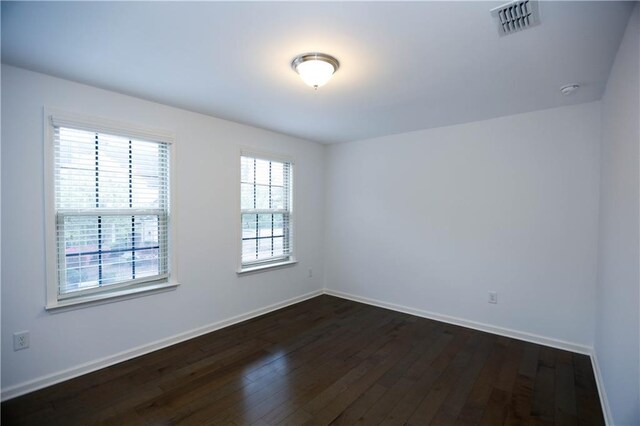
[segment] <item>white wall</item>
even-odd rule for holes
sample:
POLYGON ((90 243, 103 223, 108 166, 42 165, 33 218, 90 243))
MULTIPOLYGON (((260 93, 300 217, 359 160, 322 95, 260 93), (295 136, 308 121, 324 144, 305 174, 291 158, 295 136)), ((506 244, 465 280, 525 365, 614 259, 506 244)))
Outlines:
POLYGON ((600 122, 600 103, 596 102, 331 146, 327 153, 326 198, 325 280, 327 288, 358 296, 591 347, 593 335, 594 297, 596 276, 600 122), (488 291, 497 291, 499 304, 487 304, 488 291))
POLYGON ((33 380, 312 292, 322 287, 362 297, 546 337, 586 347, 594 344, 615 424, 638 424, 639 280, 639 200, 638 13, 637 7, 611 74, 603 101, 325 147, 314 143, 3 65, 2 70, 2 150, 1 154, 2 216, 2 390, 13 389, 33 380), (45 312, 43 185, 43 106, 171 130, 177 134, 176 191, 180 288, 175 291, 55 314, 45 312), (236 273, 235 211, 238 151, 240 144, 294 156, 296 160, 297 240, 298 266, 237 278, 236 273), (12 351, 12 332, 30 330, 31 349, 12 351), (487 291, 499 292, 499 304, 487 304, 487 291), (313 278, 307 278, 308 268, 314 268, 313 278))
POLYGON ((640 425, 640 290, 640 244, 639 240, 640 194, 640 127, 640 68, 639 61, 640 39, 639 8, 636 6, 616 57, 602 101, 602 120, 603 130, 600 213, 599 270, 597 297, 595 350, 614 425, 640 425))
POLYGON ((2 71, 2 346, 2 389, 6 390, 16 385, 124 351, 317 290, 322 289, 322 220, 324 155, 322 145, 150 102, 4 65, 2 71), (45 297, 43 174, 43 106, 175 131, 176 135, 176 194, 178 272, 181 285, 177 290, 99 306, 52 314, 44 311, 45 297), (295 192, 298 265, 238 278, 235 271, 237 261, 235 228, 239 186, 238 175, 240 144, 293 156, 296 161, 295 192), (12 333, 20 330, 31 331, 31 348, 16 352, 12 351, 12 333), (308 268, 314 268, 313 278, 307 278, 308 268))

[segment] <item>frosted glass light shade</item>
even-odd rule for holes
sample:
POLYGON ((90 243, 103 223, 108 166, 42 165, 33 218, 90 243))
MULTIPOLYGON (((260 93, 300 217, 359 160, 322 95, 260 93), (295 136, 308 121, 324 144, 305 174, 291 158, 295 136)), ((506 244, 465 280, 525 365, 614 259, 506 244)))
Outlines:
POLYGON ((326 84, 338 68, 339 65, 336 59, 328 55, 314 53, 299 56, 292 61, 292 66, 300 76, 303 81, 308 85, 316 89, 326 84))

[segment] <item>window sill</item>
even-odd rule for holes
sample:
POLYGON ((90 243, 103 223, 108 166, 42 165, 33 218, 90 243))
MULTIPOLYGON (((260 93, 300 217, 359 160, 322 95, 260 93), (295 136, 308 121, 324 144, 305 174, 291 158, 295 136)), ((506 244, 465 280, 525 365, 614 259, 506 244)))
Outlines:
POLYGON ((273 263, 262 265, 257 266, 247 267, 237 270, 237 275, 241 276, 265 271, 275 269, 280 269, 280 268, 292 266, 298 263, 296 259, 284 261, 283 262, 273 263))
POLYGON ((176 282, 169 282, 167 283, 159 283, 137 288, 131 288, 102 293, 94 294, 87 296, 62 300, 47 304, 45 308, 49 312, 54 313, 78 309, 130 299, 136 298, 158 293, 174 290, 180 285, 176 282))

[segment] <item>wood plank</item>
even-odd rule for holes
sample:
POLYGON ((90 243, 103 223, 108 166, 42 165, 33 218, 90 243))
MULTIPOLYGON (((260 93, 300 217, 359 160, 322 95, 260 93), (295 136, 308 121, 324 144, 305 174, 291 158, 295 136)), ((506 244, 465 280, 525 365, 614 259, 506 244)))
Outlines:
POLYGON ((443 404, 430 424, 445 426, 454 424, 460 413, 471 391, 473 385, 476 380, 490 353, 494 340, 493 336, 486 333, 479 333, 481 342, 475 352, 471 361, 465 368, 464 373, 454 385, 446 396, 443 404))
POLYGON ((571 352, 562 351, 558 351, 556 359, 555 396, 555 423, 559 425, 578 425, 577 407, 576 403, 574 371, 573 366, 573 358, 571 352))
POLYGON ((577 412, 580 425, 601 425, 605 424, 600 401, 591 364, 591 360, 588 356, 579 354, 572 354, 574 371, 577 412))
POLYGON ((603 425, 604 421, 591 365, 588 357, 328 296, 320 296, 262 316, 2 403, 1 420, 3 425, 79 425, 94 424, 115 425, 161 424, 277 425, 412 424, 416 425, 529 424, 603 425))
POLYGON ((498 379, 501 368, 508 350, 509 341, 502 338, 497 338, 494 342, 492 352, 476 381, 456 421, 457 425, 479 424, 492 394, 494 385, 498 379))
POLYGON ((532 411, 532 416, 542 424, 553 424, 555 416, 555 361, 556 351, 551 348, 546 347, 541 349, 538 365, 538 369, 534 385, 534 389, 532 411))
POLYGON ((505 425, 517 425, 524 424, 531 419, 531 415, 534 383, 537 373, 540 346, 529 343, 524 343, 523 355, 517 377, 514 386, 509 406, 507 408, 507 417, 505 421, 505 425))
POLYGON ((472 356, 479 342, 480 338, 479 334, 471 334, 470 330, 462 329, 458 333, 457 341, 464 345, 463 349, 457 345, 450 345, 449 348, 453 350, 449 355, 455 352, 455 356, 445 363, 445 357, 439 357, 440 364, 434 362, 433 367, 442 371, 438 379, 408 420, 408 424, 421 425, 430 424, 443 404, 448 393, 456 382, 472 359, 472 356))

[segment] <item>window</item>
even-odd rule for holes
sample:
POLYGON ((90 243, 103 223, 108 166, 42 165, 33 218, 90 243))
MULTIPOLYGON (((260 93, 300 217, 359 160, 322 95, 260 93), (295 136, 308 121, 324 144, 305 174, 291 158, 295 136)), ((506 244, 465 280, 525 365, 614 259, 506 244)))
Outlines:
POLYGON ((279 265, 294 262, 293 254, 292 233, 293 226, 291 185, 292 187, 292 162, 273 159, 247 153, 243 153, 241 160, 241 231, 242 238, 241 249, 241 271, 260 269, 264 267, 279 265))
POLYGON ((54 208, 55 250, 55 288, 49 288, 48 305, 56 305, 123 295, 166 286, 172 269, 169 254, 170 226, 170 193, 169 189, 170 141, 130 136, 126 131, 120 132, 115 128, 104 131, 97 126, 61 120, 52 117, 51 126, 53 149, 53 201, 54 208))

